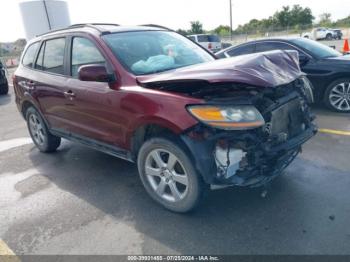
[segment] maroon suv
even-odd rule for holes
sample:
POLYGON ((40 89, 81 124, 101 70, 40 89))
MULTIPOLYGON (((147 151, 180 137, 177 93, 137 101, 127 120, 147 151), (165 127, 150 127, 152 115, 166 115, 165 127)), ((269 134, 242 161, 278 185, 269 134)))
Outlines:
POLYGON ((140 177, 146 190, 152 198, 168 209, 179 212, 185 212, 195 207, 211 185, 261 186, 270 182, 294 159, 301 149, 301 145, 316 133, 307 102, 312 99, 312 90, 309 83, 299 70, 297 53, 277 51, 218 60, 209 52, 190 40, 168 29, 153 25, 129 27, 107 24, 81 24, 39 36, 28 43, 14 77, 14 84, 17 105, 27 122, 30 135, 41 152, 53 152, 59 147, 62 137, 118 157, 137 163, 140 177))

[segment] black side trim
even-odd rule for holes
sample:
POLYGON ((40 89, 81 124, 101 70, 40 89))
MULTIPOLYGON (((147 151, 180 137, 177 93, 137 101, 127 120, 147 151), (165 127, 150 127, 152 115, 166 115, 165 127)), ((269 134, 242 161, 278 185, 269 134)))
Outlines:
POLYGON ((59 129, 50 129, 50 133, 57 136, 67 139, 71 141, 76 142, 88 147, 105 153, 114 156, 134 163, 135 162, 130 151, 114 146, 89 138, 75 134, 66 132, 66 131, 59 129))

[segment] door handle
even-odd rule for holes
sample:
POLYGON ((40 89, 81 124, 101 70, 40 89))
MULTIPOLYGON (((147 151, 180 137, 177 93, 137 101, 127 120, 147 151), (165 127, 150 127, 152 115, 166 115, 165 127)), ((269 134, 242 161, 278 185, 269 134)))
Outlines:
POLYGON ((65 92, 64 91, 64 95, 69 98, 74 98, 75 97, 75 93, 74 93, 70 90, 65 92))

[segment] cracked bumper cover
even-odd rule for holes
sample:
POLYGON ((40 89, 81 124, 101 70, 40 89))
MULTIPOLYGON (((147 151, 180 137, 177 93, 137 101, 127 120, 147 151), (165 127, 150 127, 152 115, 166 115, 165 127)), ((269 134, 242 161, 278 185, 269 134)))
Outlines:
POLYGON ((317 127, 312 123, 308 128, 298 135, 283 142, 276 145, 272 145, 268 142, 264 142, 252 147, 246 152, 250 155, 249 159, 245 159, 246 166, 240 169, 234 174, 229 174, 225 177, 218 175, 218 167, 215 161, 214 152, 218 141, 225 141, 247 143, 251 142, 255 143, 259 138, 248 132, 244 133, 235 131, 227 132, 207 138, 203 140, 194 139, 187 134, 183 134, 181 138, 191 152, 196 168, 203 177, 204 181, 209 184, 229 185, 248 186, 254 187, 266 184, 281 173, 301 150, 301 145, 303 144, 317 133, 317 127), (253 159, 252 155, 259 155, 258 158, 253 159))

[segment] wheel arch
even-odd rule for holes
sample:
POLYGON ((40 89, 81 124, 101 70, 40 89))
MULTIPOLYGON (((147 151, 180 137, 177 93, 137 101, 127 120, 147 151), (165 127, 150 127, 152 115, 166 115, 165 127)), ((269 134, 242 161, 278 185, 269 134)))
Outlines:
MULTIPOLYGON (((137 127, 134 132, 133 132, 129 142, 133 159, 136 161, 139 150, 144 142, 153 137, 166 137, 175 139, 179 141, 181 140, 178 138, 179 134, 168 126, 163 124, 152 122, 154 123, 146 123, 137 127)), ((183 144, 182 142, 183 146, 186 146, 183 144)))
POLYGON ((44 116, 40 109, 33 101, 29 100, 24 100, 21 105, 21 113, 25 120, 26 118, 26 114, 27 110, 31 107, 35 108, 35 110, 39 113, 41 117, 44 121, 47 127, 49 128, 49 124, 45 117, 44 116))

